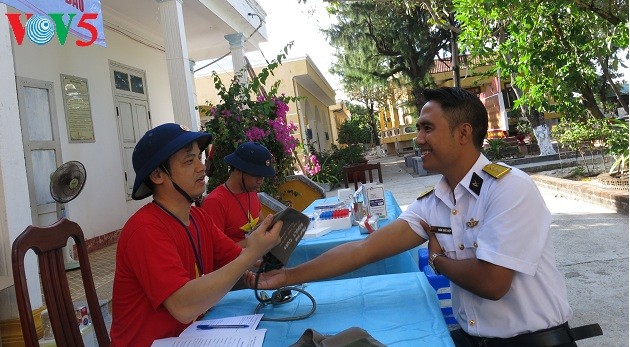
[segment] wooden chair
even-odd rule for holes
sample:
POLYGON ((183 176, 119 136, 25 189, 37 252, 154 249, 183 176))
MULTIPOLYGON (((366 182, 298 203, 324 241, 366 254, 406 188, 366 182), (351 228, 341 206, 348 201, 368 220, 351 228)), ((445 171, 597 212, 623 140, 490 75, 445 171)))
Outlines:
POLYGON ((383 183, 382 173, 381 168, 380 162, 379 162, 375 164, 356 164, 345 166, 343 168, 344 180, 345 188, 349 188, 349 182, 354 182, 355 190, 359 189, 358 188, 358 184, 360 181, 363 185, 368 182, 368 177, 370 183, 374 182, 375 178, 373 174, 373 170, 376 170, 378 174, 378 182, 383 183))
POLYGON ((41 227, 29 226, 14 241, 12 247, 12 257, 13 275, 22 331, 26 346, 39 346, 38 339, 34 323, 27 285, 24 263, 24 257, 27 252, 32 249, 38 257, 41 284, 55 340, 58 346, 84 346, 70 292, 64 265, 63 247, 66 246, 68 238, 72 237, 77 247, 81 273, 88 305, 90 317, 95 330, 99 346, 109 346, 110 341, 97 296, 93 280, 83 233, 78 224, 64 218, 49 227, 41 227))

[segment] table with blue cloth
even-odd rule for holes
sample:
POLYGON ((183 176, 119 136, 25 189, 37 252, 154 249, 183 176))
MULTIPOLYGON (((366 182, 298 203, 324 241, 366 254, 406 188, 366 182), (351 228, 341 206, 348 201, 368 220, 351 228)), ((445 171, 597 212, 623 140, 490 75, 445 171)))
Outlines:
MULTIPOLYGON (((283 322, 261 321, 258 329, 267 329, 263 347, 285 347, 297 341, 306 329, 312 329, 324 335, 333 335, 352 327, 359 327, 365 330, 374 338, 387 346, 429 346, 433 347, 454 346, 440 309, 435 292, 422 272, 393 274, 342 280, 309 283, 303 288, 315 298, 317 304, 315 314, 303 320, 283 322)), ((252 289, 231 291, 201 319, 213 319, 253 314, 258 302, 252 289)), ((307 314, 312 306, 308 297, 300 293, 293 301, 276 306, 268 305, 259 312, 270 318, 283 318, 307 314)))
MULTIPOLYGON (((354 225, 349 228, 331 231, 325 235, 309 239, 304 239, 300 241, 290 258, 287 266, 292 267, 312 259, 320 255, 334 247, 344 243, 363 239, 369 235, 360 233, 359 225, 354 225)), ((349 273, 330 279, 342 279, 396 273, 413 272, 418 272, 417 249, 413 249, 367 265, 349 273)), ((401 213, 400 207, 390 191, 385 191, 385 197, 387 212, 387 218, 378 220, 379 229, 395 220, 401 213)), ((335 203, 339 201, 337 197, 316 200, 302 212, 308 215, 314 213, 314 207, 318 205, 335 203)))

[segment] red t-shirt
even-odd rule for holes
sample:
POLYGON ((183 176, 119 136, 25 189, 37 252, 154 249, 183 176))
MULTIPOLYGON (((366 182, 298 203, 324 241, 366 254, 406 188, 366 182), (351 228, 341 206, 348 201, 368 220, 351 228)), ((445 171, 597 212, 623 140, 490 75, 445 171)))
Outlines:
POLYGON ((211 219, 219 229, 224 231, 227 236, 236 242, 244 240, 247 232, 251 231, 259 223, 259 219, 261 208, 261 204, 257 192, 243 192, 234 195, 222 184, 216 188, 206 196, 202 204, 202 209, 209 215, 211 219))
MULTIPOLYGON (((124 226, 117 245, 116 266, 113 289, 112 308, 111 346, 150 346, 155 339, 178 336, 186 327, 174 318, 163 305, 164 300, 188 282, 196 277, 196 258, 188 235, 181 223, 153 203, 149 203, 136 212, 124 226)), ((241 248, 218 229, 201 209, 192 206, 191 211, 192 219, 196 222, 201 246, 201 253, 198 242, 197 232, 192 221, 188 227, 198 253, 202 259, 204 273, 208 273, 225 265, 235 259, 241 253, 241 248)))

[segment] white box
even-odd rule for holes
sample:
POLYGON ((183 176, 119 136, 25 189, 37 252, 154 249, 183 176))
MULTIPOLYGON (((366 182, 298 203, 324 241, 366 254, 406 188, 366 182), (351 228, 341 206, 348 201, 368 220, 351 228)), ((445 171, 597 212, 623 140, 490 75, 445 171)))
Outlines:
POLYGON ((353 201, 353 197, 354 191, 352 188, 345 188, 343 189, 339 189, 337 193, 338 194, 338 198, 340 202, 344 202, 347 205, 351 205, 353 201))
POLYGON ((331 230, 337 230, 351 228, 352 226, 352 219, 350 213, 348 216, 340 218, 322 219, 319 218, 315 220, 313 228, 323 228, 327 227, 331 230))
POLYGON ((378 215, 380 220, 381 219, 387 218, 387 209, 384 191, 384 186, 381 184, 370 183, 363 185, 364 201, 364 205, 370 215, 378 215))
POLYGON ((320 228, 311 228, 307 229, 307 230, 302 238, 303 239, 308 239, 323 236, 332 231, 329 227, 324 227, 320 228))

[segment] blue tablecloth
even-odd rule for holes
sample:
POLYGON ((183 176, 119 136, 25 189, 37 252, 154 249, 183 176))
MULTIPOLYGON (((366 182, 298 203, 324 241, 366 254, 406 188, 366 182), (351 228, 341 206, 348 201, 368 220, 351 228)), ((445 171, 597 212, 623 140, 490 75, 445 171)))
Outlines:
MULTIPOLYGON (((310 239, 301 240, 291 256, 287 265, 291 267, 303 263, 316 257, 338 245, 349 242, 363 239, 369 235, 361 234, 358 226, 352 226, 351 228, 332 231, 325 235, 310 239)), ((413 272, 418 272, 417 249, 413 249, 368 265, 349 273, 331 279, 342 279, 396 273, 413 272)), ((385 191, 385 197, 387 208, 387 218, 379 220, 379 229, 393 221, 401 214, 401 210, 393 195, 390 191, 385 191)), ((313 213, 314 207, 321 204, 338 202, 338 197, 330 197, 332 198, 320 199, 315 201, 303 211, 307 215, 313 213)))
MULTIPOLYGON (((422 272, 395 274, 334 281, 314 282, 306 285, 305 290, 315 297, 317 305, 316 313, 304 320, 287 322, 261 322, 258 328, 267 329, 264 343, 264 347, 284 347, 296 342, 306 329, 310 328, 326 335, 336 334, 350 327, 359 327, 364 329, 377 340, 386 345, 398 347, 409 346, 429 346, 433 347, 454 346, 440 309, 436 294, 422 272)), ((253 314, 258 303, 251 289, 230 292, 202 318, 211 319, 253 314)), ((305 314, 311 309, 311 301, 301 293, 294 301, 282 305, 265 307, 260 311, 270 318, 280 318, 305 314)))

